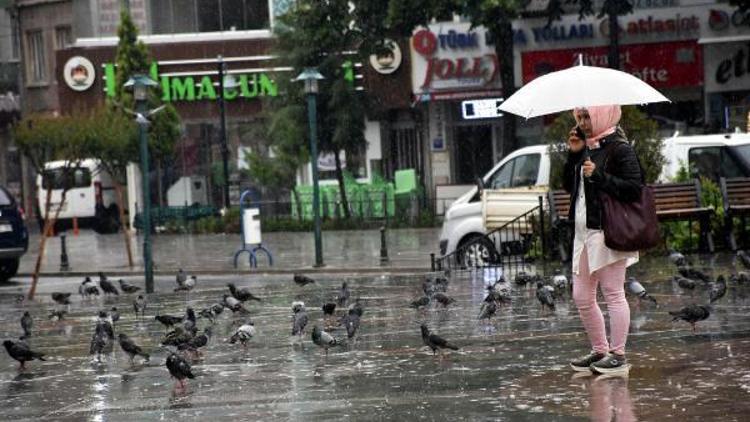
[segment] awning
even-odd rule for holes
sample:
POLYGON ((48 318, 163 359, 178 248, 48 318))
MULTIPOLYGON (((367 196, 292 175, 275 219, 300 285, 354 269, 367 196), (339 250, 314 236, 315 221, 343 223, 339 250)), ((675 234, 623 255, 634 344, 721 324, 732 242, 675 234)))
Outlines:
POLYGON ((735 42, 750 41, 750 34, 739 35, 722 37, 715 37, 701 38, 698 40, 698 44, 711 44, 726 43, 735 42))

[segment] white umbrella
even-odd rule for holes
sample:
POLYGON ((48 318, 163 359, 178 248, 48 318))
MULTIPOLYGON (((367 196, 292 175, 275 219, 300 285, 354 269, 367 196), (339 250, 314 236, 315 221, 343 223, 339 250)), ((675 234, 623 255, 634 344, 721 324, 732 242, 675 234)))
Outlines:
POLYGON ((570 68, 554 72, 538 77, 522 87, 500 106, 500 110, 515 114, 526 118, 530 118, 564 111, 579 107, 616 104, 621 105, 642 104, 671 101, 658 91, 640 79, 628 73, 612 69, 579 64, 570 68))

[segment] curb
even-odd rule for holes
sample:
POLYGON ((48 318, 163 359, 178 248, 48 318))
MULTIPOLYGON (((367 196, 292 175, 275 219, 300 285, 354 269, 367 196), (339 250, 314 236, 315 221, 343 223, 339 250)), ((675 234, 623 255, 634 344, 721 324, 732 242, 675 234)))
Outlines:
MULTIPOLYGON (((210 269, 195 270, 189 269, 185 270, 190 274, 201 275, 289 275, 303 272, 307 274, 353 274, 357 275, 374 274, 420 274, 432 272, 429 267, 376 267, 356 268, 324 267, 320 268, 306 267, 293 269, 232 270, 210 269)), ((59 277, 82 277, 89 276, 99 271, 92 271, 88 272, 78 271, 61 272, 44 272, 40 273, 40 278, 59 277)), ((132 270, 104 270, 103 272, 109 276, 125 277, 130 276, 142 276, 142 271, 132 270)), ((154 270, 154 276, 175 276, 177 269, 172 270, 154 270)), ((32 273, 24 272, 26 273, 19 272, 15 277, 31 277, 32 273)))

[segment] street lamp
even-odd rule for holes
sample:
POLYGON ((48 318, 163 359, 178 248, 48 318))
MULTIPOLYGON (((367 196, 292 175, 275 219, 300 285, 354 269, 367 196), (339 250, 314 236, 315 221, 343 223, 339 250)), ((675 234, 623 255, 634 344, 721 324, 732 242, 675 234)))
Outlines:
POLYGON ((321 223, 319 204, 318 164, 317 141, 316 95, 318 94, 318 81, 325 78, 314 68, 307 68, 294 81, 304 81, 304 91, 307 97, 308 113, 308 117, 310 129, 310 149, 313 185, 313 205, 315 252, 315 267, 323 267, 321 223))
POLYGON ((143 255, 146 293, 154 293, 152 254, 150 235, 151 234, 149 181, 148 178, 149 173, 148 152, 147 130, 149 122, 146 117, 158 111, 159 109, 149 112, 147 103, 149 87, 155 86, 158 84, 146 76, 141 74, 135 74, 123 86, 133 88, 136 110, 136 121, 139 127, 142 185, 143 227, 144 231, 143 242, 143 255))
POLYGON ((219 91, 218 95, 220 112, 220 133, 222 145, 223 176, 224 180, 223 193, 224 208, 229 209, 230 205, 229 188, 229 170, 228 166, 229 152, 227 144, 226 129, 225 100, 224 89, 236 89, 239 85, 235 78, 230 74, 225 75, 226 71, 225 64, 222 55, 218 55, 217 59, 218 65, 219 91))

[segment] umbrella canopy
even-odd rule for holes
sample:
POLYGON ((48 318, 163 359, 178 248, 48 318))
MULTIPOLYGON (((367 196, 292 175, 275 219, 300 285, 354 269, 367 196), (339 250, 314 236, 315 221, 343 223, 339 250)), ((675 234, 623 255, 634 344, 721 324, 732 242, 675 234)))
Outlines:
POLYGON ((588 66, 580 64, 567 69, 554 72, 538 77, 522 87, 500 106, 500 110, 515 114, 527 118, 535 117, 564 111, 579 107, 602 105, 631 105, 671 101, 658 91, 640 79, 626 72, 607 68, 588 66))

